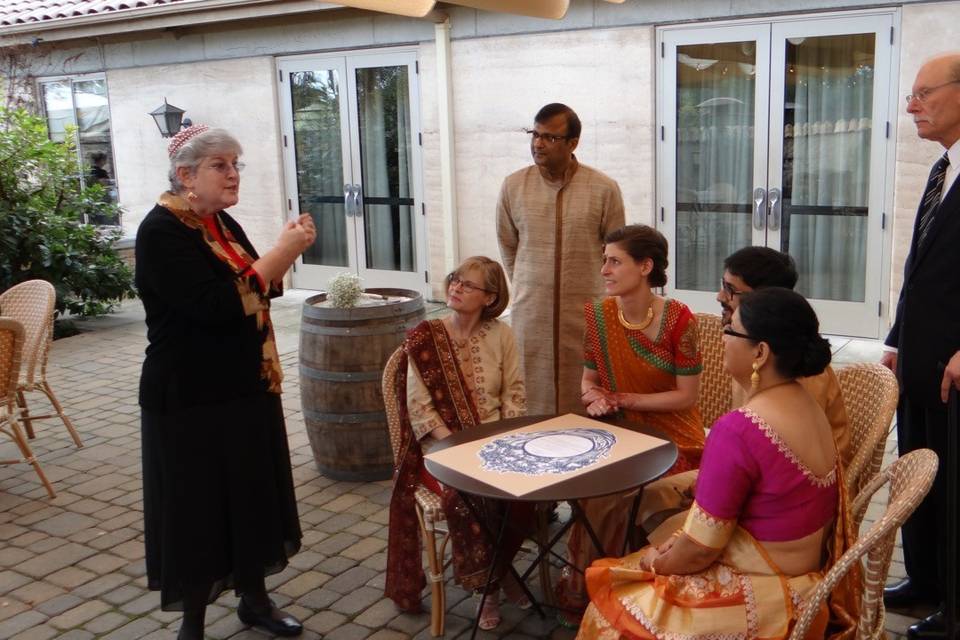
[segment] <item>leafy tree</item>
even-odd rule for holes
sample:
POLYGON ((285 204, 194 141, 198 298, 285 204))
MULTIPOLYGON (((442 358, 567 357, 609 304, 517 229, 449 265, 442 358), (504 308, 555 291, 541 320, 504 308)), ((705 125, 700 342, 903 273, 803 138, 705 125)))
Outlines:
POLYGON ((122 261, 114 247, 121 234, 120 229, 97 227, 82 223, 89 219, 116 218, 120 209, 106 197, 102 186, 95 184, 82 189, 78 177, 81 172, 72 135, 66 135, 67 142, 54 142, 49 139, 45 121, 23 109, 0 108, 0 291, 28 279, 42 279, 51 282, 57 290, 57 310, 85 316, 100 315, 110 312, 121 298, 134 296, 131 269, 122 261))

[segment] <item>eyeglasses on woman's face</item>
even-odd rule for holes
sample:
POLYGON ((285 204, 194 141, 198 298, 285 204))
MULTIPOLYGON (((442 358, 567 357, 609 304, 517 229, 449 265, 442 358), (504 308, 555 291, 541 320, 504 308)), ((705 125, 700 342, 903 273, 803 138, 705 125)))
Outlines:
POLYGON ((214 159, 206 165, 206 167, 223 175, 228 175, 232 170, 237 172, 238 174, 242 172, 246 165, 244 163, 235 161, 231 163, 218 159, 214 159))
POLYGON ((746 339, 756 342, 757 340, 753 337, 745 333, 739 332, 733 329, 729 326, 725 326, 723 330, 723 334, 734 337, 746 339))
POLYGON ((487 293, 497 293, 486 289, 477 284, 462 278, 457 273, 453 273, 448 276, 448 287, 452 288, 457 287, 461 289, 465 293, 470 294, 476 291, 481 291, 487 293))

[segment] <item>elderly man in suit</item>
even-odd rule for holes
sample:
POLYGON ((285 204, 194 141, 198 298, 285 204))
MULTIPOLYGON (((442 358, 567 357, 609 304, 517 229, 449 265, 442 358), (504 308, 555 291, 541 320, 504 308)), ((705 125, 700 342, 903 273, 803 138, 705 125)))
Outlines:
MULTIPOLYGON (((946 402, 950 385, 960 387, 960 199, 960 187, 956 179, 960 169, 960 54, 940 55, 926 62, 919 70, 907 101, 907 111, 912 115, 920 137, 940 144, 946 150, 933 166, 919 205, 894 324, 888 336, 882 362, 897 374, 901 385, 901 398, 898 410, 898 442, 900 454, 924 447, 934 449, 942 460, 931 492, 902 529, 907 580, 885 591, 885 603, 892 608, 920 603, 941 604, 945 595, 944 573, 947 543, 941 518, 946 509, 959 506, 946 504, 944 459, 946 454, 946 402)), ((943 608, 908 629, 910 639, 943 634, 943 608)))

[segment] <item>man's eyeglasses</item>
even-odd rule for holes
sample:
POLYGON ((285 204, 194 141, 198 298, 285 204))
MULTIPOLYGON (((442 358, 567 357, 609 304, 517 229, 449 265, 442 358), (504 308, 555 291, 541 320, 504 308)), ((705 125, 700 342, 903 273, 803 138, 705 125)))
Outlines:
POLYGON ((529 129, 522 129, 525 133, 531 136, 531 140, 535 142, 538 138, 549 144, 555 144, 560 141, 570 139, 570 137, 565 135, 563 136, 546 133, 542 133, 529 129))
POLYGON ((758 341, 755 338, 747 334, 738 332, 728 326, 723 328, 723 333, 730 336, 735 337, 746 339, 756 342, 758 341))
POLYGON ((730 283, 728 281, 721 279, 721 289, 728 297, 732 297, 746 293, 746 292, 738 290, 730 283))
POLYGON ((463 280, 457 273, 452 273, 447 277, 448 287, 458 287, 465 293, 470 294, 478 290, 487 293, 496 293, 495 291, 491 291, 467 280, 463 280))
POLYGON ((207 167, 224 175, 228 175, 231 168, 238 173, 242 172, 246 165, 241 162, 228 163, 218 160, 210 163, 207 167))
POLYGON ((931 94, 937 90, 946 86, 960 82, 960 80, 952 80, 933 87, 919 89, 916 93, 905 96, 905 103, 908 105, 915 99, 922 103, 926 101, 931 94))

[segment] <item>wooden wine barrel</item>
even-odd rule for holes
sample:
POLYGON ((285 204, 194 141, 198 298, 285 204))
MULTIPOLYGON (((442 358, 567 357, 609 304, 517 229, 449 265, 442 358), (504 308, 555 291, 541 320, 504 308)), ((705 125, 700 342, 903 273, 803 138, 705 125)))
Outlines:
POLYGON ((344 309, 316 306, 327 298, 325 293, 308 298, 303 305, 300 339, 299 360, 301 400, 309 441, 320 472, 333 479, 357 481, 390 479, 393 469, 393 460, 381 389, 381 375, 387 360, 404 339, 406 332, 425 318, 424 301, 418 292, 400 289, 367 289, 365 293, 390 297, 382 304, 344 309))

